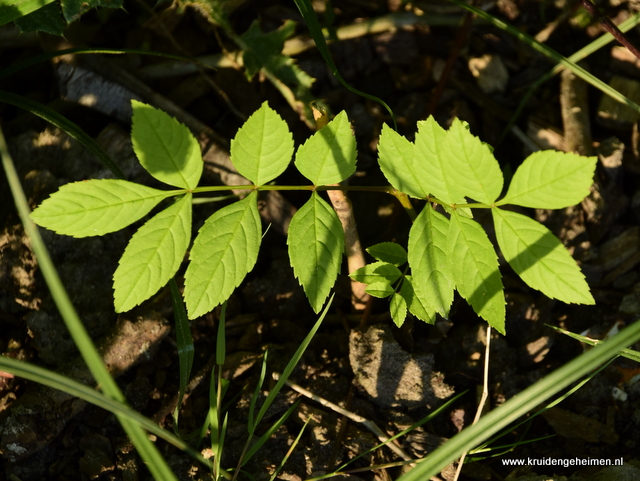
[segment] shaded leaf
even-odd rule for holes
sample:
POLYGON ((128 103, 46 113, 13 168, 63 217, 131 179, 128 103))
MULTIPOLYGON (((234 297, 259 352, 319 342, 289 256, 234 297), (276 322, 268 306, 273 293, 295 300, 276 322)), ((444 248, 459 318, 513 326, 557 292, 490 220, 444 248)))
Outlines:
POLYGON ((569 303, 595 304, 583 275, 575 261, 559 240, 546 227, 532 219, 520 214, 496 208, 492 210, 498 243, 505 258, 514 270, 529 286, 542 292, 551 299, 557 299, 569 303))
POLYGON ((407 262, 407 253, 405 249, 397 243, 391 242, 382 242, 374 245, 366 249, 367 252, 379 261, 387 262, 395 265, 400 266, 407 262))
POLYGON ((511 204, 534 208, 557 209, 568 207, 581 202, 589 193, 589 189, 592 184, 597 157, 585 157, 574 154, 554 151, 541 151, 532 153, 518 168, 512 179, 506 196, 497 203, 498 205, 511 204))
POLYGON ((255 112, 251 116, 238 131, 231 143, 231 160, 239 173, 257 185, 264 185, 279 176, 287 167, 293 155, 294 147, 292 136, 285 121, 264 102, 260 108, 255 112))
POLYGON ((412 276, 406 275, 403 280, 400 293, 405 300, 407 304, 409 312, 410 312, 419 319, 430 324, 435 324, 436 312, 428 301, 428 298, 423 293, 416 289, 412 276))
POLYGON ((401 327, 404 322, 406 318, 407 312, 407 304, 404 298, 398 293, 394 293, 390 301, 390 311, 393 322, 395 323, 397 327, 401 327))
POLYGON ((376 263, 369 264, 349 274, 349 277, 355 281, 367 284, 384 281, 390 284, 396 281, 402 276, 402 272, 394 265, 384 262, 374 262, 376 263))
POLYGON ((295 165, 302 174, 315 185, 326 185, 338 183, 352 175, 356 168, 356 142, 352 132, 349 120, 346 114, 343 110, 336 117, 307 140, 297 151, 295 165))
POLYGON ((197 186, 203 171, 203 161, 201 156, 199 144, 188 128, 166 113, 136 100, 132 100, 133 113, 131 134, 134 151, 142 166, 156 179, 167 184, 187 189, 193 189, 197 186))
POLYGON ((501 276, 499 272, 497 256, 494 249, 483 228, 477 222, 454 213, 450 219, 448 239, 449 245, 448 256, 454 282, 459 293, 473 308, 476 313, 502 334, 505 334, 505 301, 501 276))
POLYGON ((32 212, 31 219, 37 224, 61 234, 76 237, 98 236, 117 231, 140 219, 162 200, 176 194, 176 192, 162 191, 124 180, 102 179, 77 182, 64 185, 32 212))
POLYGON ((448 244, 449 221, 441 214, 434 210, 430 205, 426 205, 413 223, 409 234, 408 257, 414 283, 424 295, 420 297, 441 315, 446 318, 453 300, 453 278, 447 258, 448 244))
POLYGON ((414 144, 410 142, 404 137, 399 134, 386 124, 384 124, 380 137, 378 145, 378 149, 379 163, 382 171, 389 183, 398 190, 410 196, 418 198, 426 198, 429 193, 426 188, 422 180, 429 174, 424 167, 424 163, 416 162, 415 151, 414 144))
POLYGON ((143 225, 132 237, 125 250, 114 275, 115 312, 128 311, 149 298, 164 286, 176 273, 183 259, 190 241, 191 233, 191 203, 192 197, 189 192, 172 205, 157 214, 143 225))
POLYGON ((314 98, 310 92, 314 79, 298 67, 292 58, 281 53, 283 49, 285 40, 295 34, 296 22, 288 20, 279 28, 267 33, 262 32, 256 20, 240 38, 245 45, 243 49, 243 59, 246 75, 250 79, 263 68, 291 88, 295 95, 306 104, 314 98))
POLYGON ((290 259, 296 277, 302 286, 314 312, 319 313, 335 283, 340 267, 344 245, 344 235, 342 227, 335 211, 314 191, 308 202, 295 214, 290 223, 287 240, 290 259))
POLYGON ((379 281, 368 285, 364 291, 374 297, 381 298, 385 298, 393 294, 395 291, 392 286, 388 283, 384 281, 379 281))
POLYGON ((62 10, 64 16, 67 22, 71 22, 79 18, 83 14, 93 8, 102 7, 117 8, 121 8, 123 4, 122 0, 61 0, 62 10))
POLYGON ((190 253, 190 263, 185 274, 185 288, 184 295, 190 320, 211 311, 228 298, 256 263, 261 239, 261 224, 257 204, 257 191, 254 191, 244 199, 223 208, 213 214, 200 229, 190 253))
MULTIPOLYGON (((53 35, 62 36, 67 25, 58 2, 52 2, 20 18, 15 18, 15 23, 20 29, 24 33, 41 31, 53 35)), ((41 6, 43 2, 36 0, 41 6)))

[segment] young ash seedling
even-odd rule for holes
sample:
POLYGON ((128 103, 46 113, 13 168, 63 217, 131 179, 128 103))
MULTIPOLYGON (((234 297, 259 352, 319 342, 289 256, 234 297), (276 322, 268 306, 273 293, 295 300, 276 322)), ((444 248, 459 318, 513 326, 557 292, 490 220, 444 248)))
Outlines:
MULTIPOLYGON (((437 314, 447 318, 456 289, 475 311, 501 333, 505 332, 505 297, 495 249, 482 226, 473 219, 473 208, 491 209, 498 245, 513 270, 531 287, 563 302, 594 304, 582 272, 562 244, 544 225, 522 215, 503 208, 508 205, 557 210, 578 203, 588 194, 594 173, 596 158, 550 151, 537 152, 528 157, 515 173, 504 198, 497 200, 504 188, 503 175, 490 147, 471 134, 467 124, 456 119, 447 131, 430 118, 420 122, 414 143, 384 125, 379 143, 379 164, 392 187, 412 198, 427 201, 411 227, 407 248, 391 242, 374 245, 367 250, 377 261, 350 274, 351 278, 367 285, 367 294, 389 299, 392 318, 400 326, 409 312, 425 322, 433 323, 437 314), (442 212, 433 207, 441 204, 442 212)), ((78 237, 101 235, 121 229, 145 216, 164 201, 175 198, 151 218, 133 236, 114 275, 115 311, 127 311, 151 297, 175 275, 191 243, 192 200, 195 194, 239 187, 198 187, 204 166, 197 142, 188 129, 167 114, 134 100, 132 138, 135 153, 143 166, 154 178, 177 189, 160 190, 121 180, 92 180, 67 184, 40 205, 32 214, 33 221, 58 233, 78 237)), ((231 143, 231 159, 238 171, 253 184, 244 187, 249 195, 214 212, 201 227, 190 250, 183 294, 190 319, 203 315, 226 301, 256 264, 262 236, 256 192, 284 172, 294 155, 293 138, 284 120, 265 103, 243 125, 231 143)), ((311 190, 311 197, 291 219, 287 242, 291 265, 314 311, 320 313, 338 277, 344 249, 344 235, 337 214, 319 193, 350 177, 356 170, 356 144, 346 112, 341 112, 297 149, 294 165, 313 186, 300 186, 300 190, 311 190)))

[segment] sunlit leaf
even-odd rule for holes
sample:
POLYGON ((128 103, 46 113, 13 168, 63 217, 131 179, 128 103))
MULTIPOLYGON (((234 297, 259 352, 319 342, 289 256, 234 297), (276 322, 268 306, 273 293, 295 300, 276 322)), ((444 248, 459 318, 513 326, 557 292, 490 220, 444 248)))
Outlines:
POLYGON ((506 196, 496 204, 514 204, 532 208, 557 209, 568 207, 578 203, 589 194, 589 189, 593 181, 597 157, 585 157, 574 154, 554 151, 539 151, 532 154, 518 167, 511 181, 506 196))
POLYGON ((448 239, 449 246, 448 255, 452 275, 457 289, 460 294, 473 308, 476 313, 501 333, 505 334, 505 298, 496 253, 482 226, 473 220, 454 213, 450 219, 448 239))
POLYGON ((231 142, 231 160, 239 173, 257 185, 264 185, 279 176, 287 167, 293 155, 294 147, 292 136, 285 121, 264 102, 260 108, 255 112, 251 116, 238 131, 235 137, 231 142))
POLYGON ((134 151, 142 166, 156 179, 167 184, 187 189, 193 189, 197 186, 203 171, 203 163, 198 142, 186 126, 182 124, 165 112, 138 101, 132 100, 133 113, 131 134, 134 151))
POLYGON ((140 219, 162 200, 177 193, 158 190, 124 180, 103 179, 77 182, 64 185, 32 212, 31 217, 35 223, 61 234, 76 237, 98 236, 117 231, 140 219))
POLYGON ((427 205, 423 209, 414 222, 410 230, 408 248, 408 257, 414 283, 424 295, 423 299, 442 316, 446 318, 453 300, 453 278, 447 258, 449 222, 444 216, 427 205))
POLYGON ((307 140, 297 151, 295 165, 302 174, 315 185, 326 185, 338 183, 352 175, 356 168, 356 143, 347 114, 343 110, 336 117, 307 140))
POLYGON ((228 298, 256 263, 261 239, 261 224, 257 204, 257 191, 254 191, 244 199, 227 206, 214 213, 200 229, 190 253, 190 263, 185 274, 185 288, 184 295, 190 320, 209 312, 228 298))
POLYGON ((114 295, 116 312, 128 311, 149 298, 165 285, 177 271, 184 257, 191 238, 191 194, 186 194, 182 198, 147 221, 132 237, 120 261, 114 276, 114 295))
POLYGON ((542 292, 551 299, 557 299, 569 303, 594 304, 595 302, 583 275, 575 261, 561 243, 546 227, 532 219, 520 214, 496 208, 492 210, 498 243, 505 258, 514 270, 529 286, 542 292))
POLYGON ((425 198, 429 193, 422 179, 430 174, 426 171, 424 162, 416 161, 415 149, 414 144, 410 142, 404 137, 399 134, 386 124, 384 124, 378 144, 379 162, 382 171, 389 183, 398 190, 410 196, 418 198, 425 198))
POLYGON ((294 274, 301 284, 312 307, 316 313, 320 312, 336 280, 340 267, 344 245, 344 235, 341 223, 335 212, 315 191, 309 200, 294 216, 290 223, 287 240, 291 264, 294 270, 294 274))

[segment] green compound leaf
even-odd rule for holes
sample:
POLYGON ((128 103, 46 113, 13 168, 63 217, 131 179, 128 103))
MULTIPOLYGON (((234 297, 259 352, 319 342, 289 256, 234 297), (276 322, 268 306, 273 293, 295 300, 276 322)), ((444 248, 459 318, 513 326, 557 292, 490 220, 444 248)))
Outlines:
POLYGON ((293 155, 294 147, 292 136, 285 121, 264 102, 260 108, 255 112, 251 116, 244 124, 231 142, 231 160, 239 173, 257 185, 263 185, 279 176, 287 167, 293 155))
POLYGON ((407 253, 405 249, 397 243, 391 242, 382 242, 374 245, 366 249, 367 252, 379 261, 387 262, 395 265, 400 266, 407 262, 407 253))
MULTIPOLYGON (((465 203, 466 191, 453 180, 455 175, 449 165, 453 160, 441 147, 447 142, 448 134, 431 116, 427 120, 418 122, 418 132, 415 139, 416 163, 420 164, 425 173, 419 178, 424 189, 444 202, 450 204, 465 203)), ((461 172, 457 175, 464 175, 469 172, 461 172)))
POLYGON ((341 223, 335 211, 314 191, 309 201, 295 214, 290 223, 287 240, 290 260, 296 277, 302 286, 314 312, 320 312, 336 280, 340 267, 344 245, 344 235, 341 223))
POLYGON ((520 214, 499 209, 492 210, 498 243, 505 258, 514 270, 529 286, 542 292, 551 299, 558 299, 567 303, 595 304, 587 283, 579 267, 559 240, 544 226, 532 219, 520 214))
POLYGON ((98 236, 117 231, 131 224, 144 216, 163 199, 175 195, 176 191, 162 191, 124 180, 102 179, 84 181, 66 184, 42 203, 31 215, 31 219, 37 224, 61 234, 76 237, 98 236))
POLYGON ((442 316, 447 318, 454 294, 452 276, 447 258, 448 244, 449 221, 442 215, 428 205, 423 209, 414 222, 410 230, 408 246, 408 257, 413 279, 413 284, 418 287, 419 291, 425 295, 420 297, 442 316))
POLYGON ((431 324, 435 324, 436 312, 431 306, 426 296, 420 290, 415 288, 419 286, 414 285, 414 281, 412 276, 406 275, 403 280, 400 292, 400 294, 406 301, 409 311, 416 317, 424 322, 431 324))
POLYGON ((365 292, 376 298, 385 298, 395 293, 395 291, 392 286, 388 283, 384 281, 378 281, 380 282, 375 282, 371 284, 366 287, 365 292))
POLYGON ((149 298, 165 285, 177 271, 183 259, 190 241, 191 233, 191 203, 192 197, 189 192, 173 204, 150 219, 134 234, 126 248, 114 275, 114 297, 116 312, 126 312, 149 298))
POLYGON ((376 263, 369 264, 349 274, 349 277, 355 281, 367 284, 371 284, 384 281, 385 283, 391 284, 398 280, 402 275, 402 272, 395 266, 389 263, 383 262, 374 262, 376 263))
POLYGON ((425 168, 425 163, 416 160, 414 144, 385 124, 382 130, 378 145, 379 163, 383 173, 391 185, 398 190, 410 196, 418 198, 426 198, 429 193, 422 180, 431 174, 425 168))
MULTIPOLYGON (((30 13, 23 17, 15 19, 15 23, 23 33, 32 32, 37 32, 41 31, 49 34, 62 36, 67 25, 61 11, 60 4, 56 2, 52 2, 30 13)), ((35 1, 40 6, 48 2, 35 1)), ((30 4, 34 2, 16 2, 22 4, 26 3, 30 4)))
POLYGON ((132 99, 133 116, 132 123, 132 138, 133 148, 142 166, 156 179, 167 184, 187 189, 193 189, 197 186, 203 171, 203 161, 201 156, 199 144, 188 128, 166 113, 132 99))
POLYGON ((447 181, 456 185, 464 192, 464 196, 486 204, 492 204, 502 192, 503 184, 503 177, 501 169, 490 148, 486 143, 481 142, 479 138, 470 133, 468 124, 455 118, 447 133, 445 142, 439 146, 442 152, 442 157, 447 173, 447 181))
POLYGON ((244 199, 221 209, 210 216, 199 231, 190 253, 190 263, 185 274, 185 288, 184 295, 190 320, 209 312, 228 298, 256 263, 261 239, 261 225, 257 202, 257 191, 254 191, 244 199))
POLYGON ((498 269, 498 261, 494 248, 481 225, 474 221, 455 213, 450 219, 448 239, 449 245, 448 255, 454 282, 460 295, 468 301, 476 313, 502 334, 505 334, 505 301, 501 276, 498 269))
POLYGON ((394 293, 391 298, 390 305, 390 311, 393 322, 395 323, 397 327, 401 327, 404 322, 406 318, 407 312, 407 304, 404 298, 398 293, 394 293))
POLYGON ((295 165, 302 174, 315 185, 326 185, 338 183, 352 175, 356 168, 356 142, 352 132, 349 120, 346 114, 343 110, 334 119, 308 139, 297 151, 295 165))
POLYGON ((497 205, 514 204, 526 207, 549 209, 559 209, 571 206, 581 202, 583 198, 589 194, 589 189, 593 181, 597 158, 580 156, 572 153, 565 153, 554 151, 540 151, 532 154, 519 166, 513 177, 506 196, 497 203, 497 205))

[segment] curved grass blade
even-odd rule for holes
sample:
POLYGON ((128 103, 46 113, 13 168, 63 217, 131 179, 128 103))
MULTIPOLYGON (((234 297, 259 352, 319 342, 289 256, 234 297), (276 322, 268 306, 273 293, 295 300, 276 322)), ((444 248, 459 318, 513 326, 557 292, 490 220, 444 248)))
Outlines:
POLYGON ((124 175, 117 165, 102 148, 98 145, 96 141, 87 134, 77 125, 51 109, 37 102, 22 96, 3 91, 0 91, 0 101, 26 110, 33 114, 42 118, 48 122, 64 131, 79 142, 92 153, 119 179, 125 179, 124 175))
POLYGON ((336 66, 331 56, 320 25, 312 6, 309 0, 294 0, 315 42, 319 52, 334 75, 342 85, 350 91, 356 94, 379 103, 389 112, 394 124, 394 130, 397 130, 397 123, 396 118, 392 110, 384 101, 377 97, 358 90, 350 86, 342 77, 338 71, 336 66))
MULTIPOLYGON (((215 70, 215 68, 207 64, 194 59, 178 55, 152 51, 136 49, 120 49, 98 48, 72 48, 43 53, 19 60, 5 68, 0 70, 0 79, 4 78, 36 64, 46 62, 57 57, 70 54, 97 54, 118 55, 131 54, 156 56, 196 64, 206 69, 215 70)), ((46 3, 54 0, 45 0, 46 3)))
POLYGON ((422 481, 438 474, 440 470, 458 458, 464 451, 469 451, 542 403, 620 353, 622 349, 640 340, 640 322, 636 321, 617 335, 574 359, 506 402, 483 417, 474 425, 468 427, 426 457, 413 469, 401 477, 398 481, 422 481))
POLYGON ((245 454, 241 462, 241 466, 245 465, 251 458, 277 430, 291 415, 302 401, 298 400, 262 435, 251 447, 245 454))
POLYGON ((197 451, 191 448, 189 444, 161 427, 156 423, 123 403, 110 398, 95 389, 52 371, 33 364, 17 360, 0 355, 0 370, 10 373, 14 375, 58 390, 67 393, 114 414, 123 416, 143 429, 163 439, 168 443, 184 451, 204 465, 209 467, 210 463, 197 451))
MULTIPOLYGON (((78 315, 61 281, 40 235, 35 225, 29 217, 29 209, 26 197, 22 188, 3 136, 0 129, 0 152, 4 168, 18 212, 35 254, 41 271, 57 307, 68 329, 75 344, 78 348, 90 371, 106 395, 118 402, 122 403, 126 401, 117 384, 106 368, 101 357, 78 315)), ((178 481, 164 459, 147 435, 137 424, 120 414, 116 414, 117 418, 156 480, 178 481)))
POLYGON ((578 65, 547 46, 538 42, 533 38, 520 30, 480 9, 469 4, 461 0, 449 0, 452 2, 468 10, 502 30, 512 35, 535 50, 541 53, 555 62, 570 70, 577 76, 601 91, 607 95, 630 108, 640 114, 640 106, 605 83, 594 76, 578 65))
POLYGON ((276 384, 272 389, 264 402, 255 419, 255 425, 257 425, 264 416, 267 410, 273 402, 275 398, 285 384, 312 340, 326 316, 331 305, 335 294, 333 294, 328 302, 319 318, 303 341, 302 342, 281 374, 276 384))
POLYGON ((178 400, 173 415, 174 432, 178 434, 179 418, 179 414, 182 404, 191 372, 195 353, 193 340, 190 329, 189 323, 185 306, 175 278, 172 278, 169 283, 175 320, 176 338, 177 348, 179 359, 179 391, 178 400))

